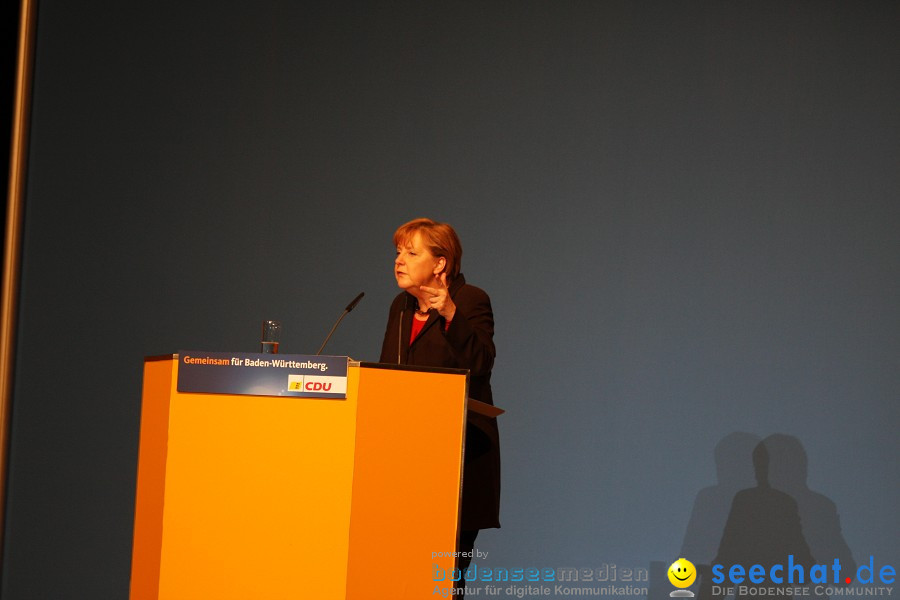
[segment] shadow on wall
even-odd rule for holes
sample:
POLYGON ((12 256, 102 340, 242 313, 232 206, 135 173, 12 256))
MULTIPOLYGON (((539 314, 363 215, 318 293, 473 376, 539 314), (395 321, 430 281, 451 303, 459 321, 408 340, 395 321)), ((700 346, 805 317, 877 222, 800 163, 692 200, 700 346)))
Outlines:
MULTIPOLYGON (((794 565, 802 565, 806 578, 813 564, 832 564, 837 557, 844 572, 856 572, 856 564, 841 531, 836 505, 826 496, 809 489, 807 482, 807 454, 797 437, 784 434, 773 434, 761 441, 754 434, 735 432, 722 439, 715 447, 717 484, 703 489, 697 494, 680 555, 693 562, 698 572, 697 580, 692 587, 699 592, 700 600, 712 600, 711 568, 714 563, 729 566, 737 563, 747 568, 756 564, 764 566, 767 574, 773 564, 786 564, 790 554, 794 565)), ((648 599, 667 599, 673 587, 669 584, 666 571, 671 562, 652 562, 651 566, 648 599)), ((782 600, 791 595, 778 595, 782 600)))

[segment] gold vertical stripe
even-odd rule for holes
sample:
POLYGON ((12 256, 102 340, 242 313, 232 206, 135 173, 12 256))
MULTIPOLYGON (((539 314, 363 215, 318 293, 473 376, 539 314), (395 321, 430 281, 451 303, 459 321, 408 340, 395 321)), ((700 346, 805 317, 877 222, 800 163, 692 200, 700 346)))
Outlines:
POLYGON ((21 245, 22 215, 24 207, 31 87, 33 64, 34 32, 37 0, 21 0, 19 26, 14 107, 11 141, 2 288, 2 310, 0 314, 0 555, 2 550, 6 496, 9 420, 13 381, 21 245))

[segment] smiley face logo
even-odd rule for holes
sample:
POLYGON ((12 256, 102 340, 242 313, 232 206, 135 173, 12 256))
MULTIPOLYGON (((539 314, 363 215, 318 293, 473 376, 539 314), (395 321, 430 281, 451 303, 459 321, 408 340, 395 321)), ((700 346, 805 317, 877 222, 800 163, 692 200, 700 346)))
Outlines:
POLYGON ((697 574, 695 566, 689 561, 684 558, 679 558, 669 567, 668 574, 669 580, 673 586, 680 588, 686 588, 690 586, 694 583, 697 574))

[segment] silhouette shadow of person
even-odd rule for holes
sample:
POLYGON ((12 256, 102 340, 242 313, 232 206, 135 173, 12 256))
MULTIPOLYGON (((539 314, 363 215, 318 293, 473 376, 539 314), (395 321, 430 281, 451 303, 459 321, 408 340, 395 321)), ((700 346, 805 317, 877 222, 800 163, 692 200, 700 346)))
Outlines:
MULTIPOLYGON (((812 555, 818 564, 832 564, 835 558, 839 559, 842 573, 851 574, 856 573, 856 565, 849 547, 842 533, 839 517, 835 503, 822 494, 811 490, 807 485, 808 469, 808 459, 804 448, 796 437, 785 434, 773 434, 763 440, 770 460, 769 471, 769 481, 771 486, 790 495, 797 503, 804 536, 812 555)), ((844 585, 842 581, 836 585, 844 585)))
MULTIPOLYGON (((778 564, 786 565, 789 555, 793 564, 802 566, 804 574, 808 574, 810 569, 815 563, 804 535, 797 502, 788 494, 771 486, 770 477, 771 459, 765 440, 754 448, 752 456, 757 486, 738 491, 733 499, 714 563, 724 565, 727 571, 731 565, 742 565, 746 571, 752 565, 761 565, 768 575, 772 566, 778 564)), ((744 594, 740 593, 741 586, 737 584, 735 598, 765 598, 770 595, 760 589, 744 594)), ((709 577, 705 577, 700 588, 700 600, 712 599, 712 585, 709 577)), ((764 588, 785 587, 790 585, 786 575, 781 586, 768 580, 764 588)), ((776 590, 777 597, 783 600, 793 596, 776 590)), ((748 587, 754 586, 746 580, 742 583, 748 587)))
POLYGON ((737 492, 754 485, 754 473, 751 459, 753 450, 760 441, 759 435, 743 432, 732 432, 717 443, 714 452, 716 470, 716 484, 702 489, 696 496, 682 545, 680 556, 688 557, 695 565, 705 564, 709 565, 718 552, 718 548, 733 499, 737 492))
POLYGON ((753 486, 755 481, 752 459, 753 450, 760 442, 760 436, 745 432, 732 432, 721 439, 715 446, 714 455, 716 470, 716 484, 700 490, 695 499, 683 542, 680 555, 692 561, 696 567, 699 581, 708 580, 711 575, 711 565, 716 556, 734 496, 741 490, 753 486))
MULTIPOLYGON (((773 434, 760 441, 757 435, 736 431, 722 438, 714 450, 718 484, 703 489, 697 494, 682 546, 681 555, 694 563, 698 572, 697 583, 701 600, 711 600, 712 596, 712 564, 723 564, 726 573, 732 564, 740 564, 746 569, 755 564, 765 566, 767 573, 773 564, 785 564, 790 555, 794 565, 802 565, 806 582, 812 564, 831 564, 838 558, 842 573, 855 573, 857 566, 842 533, 836 505, 824 495, 809 489, 807 482, 808 468, 807 454, 798 438, 785 434, 773 434)), ((651 595, 654 599, 666 596, 665 564, 651 562, 651 595)), ((736 587, 726 580, 724 587, 736 587)), ((718 591, 715 598, 724 598, 718 591)), ((750 592, 756 599, 760 595, 750 592)))

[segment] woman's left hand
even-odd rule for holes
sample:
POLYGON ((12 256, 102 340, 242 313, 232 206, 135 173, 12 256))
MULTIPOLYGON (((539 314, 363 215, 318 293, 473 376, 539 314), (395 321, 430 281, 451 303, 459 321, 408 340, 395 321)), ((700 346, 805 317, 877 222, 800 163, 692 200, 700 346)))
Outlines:
POLYGON ((446 273, 441 273, 438 279, 438 287, 434 288, 427 286, 419 286, 422 291, 429 295, 428 302, 429 308, 437 310, 440 315, 448 322, 452 320, 455 315, 456 306, 449 294, 446 278, 446 273))

